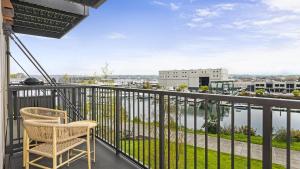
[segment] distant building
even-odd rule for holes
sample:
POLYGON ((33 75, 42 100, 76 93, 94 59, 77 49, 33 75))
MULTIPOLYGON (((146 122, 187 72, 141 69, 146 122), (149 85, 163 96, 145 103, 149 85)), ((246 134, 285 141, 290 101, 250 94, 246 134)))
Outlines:
POLYGON ((265 80, 263 81, 257 81, 239 82, 234 82, 235 86, 240 86, 240 87, 248 90, 249 91, 254 92, 259 89, 263 89, 267 92, 272 93, 290 93, 294 91, 295 90, 300 90, 300 82, 298 81, 275 81, 265 80))
POLYGON ((211 81, 220 81, 224 80, 224 81, 228 80, 228 71, 225 69, 193 69, 191 70, 165 70, 159 71, 159 84, 164 87, 167 88, 175 88, 179 86, 181 84, 187 84, 190 90, 197 90, 201 86, 209 86, 211 81))

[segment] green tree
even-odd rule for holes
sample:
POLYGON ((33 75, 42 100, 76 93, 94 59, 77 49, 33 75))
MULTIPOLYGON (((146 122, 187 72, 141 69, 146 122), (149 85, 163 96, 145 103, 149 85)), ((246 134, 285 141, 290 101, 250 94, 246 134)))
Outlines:
POLYGON ((295 90, 291 93, 295 96, 293 97, 299 97, 300 95, 300 91, 299 90, 295 90))
POLYGON ((70 78, 68 74, 65 74, 63 77, 63 82, 65 83, 69 83, 70 82, 70 78))
POLYGON ((188 85, 184 83, 183 83, 179 85, 176 90, 179 91, 183 91, 187 89, 188 87, 188 85))
POLYGON ((200 88, 199 88, 201 92, 207 93, 205 92, 209 91, 209 87, 207 86, 200 86, 200 88))
POLYGON ((143 89, 152 89, 152 87, 150 83, 151 82, 144 82, 143 87, 143 89))
POLYGON ((259 96, 263 96, 265 92, 265 90, 263 89, 257 89, 256 91, 256 95, 259 96))

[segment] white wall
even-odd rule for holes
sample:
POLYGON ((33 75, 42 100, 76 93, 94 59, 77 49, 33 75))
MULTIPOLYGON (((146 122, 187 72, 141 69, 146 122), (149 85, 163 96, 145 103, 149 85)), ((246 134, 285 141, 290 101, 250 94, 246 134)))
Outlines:
MULTIPOLYGON (((3 17, 2 16, 2 10, 0 10, 0 167, 1 169, 3 168, 3 164, 5 153, 5 144, 4 140, 5 134, 5 117, 6 111, 7 89, 7 69, 6 64, 5 45, 5 41, 2 28, 3 17)), ((2 9, 1 4, 3 3, 0 3, 0 9, 2 9)))

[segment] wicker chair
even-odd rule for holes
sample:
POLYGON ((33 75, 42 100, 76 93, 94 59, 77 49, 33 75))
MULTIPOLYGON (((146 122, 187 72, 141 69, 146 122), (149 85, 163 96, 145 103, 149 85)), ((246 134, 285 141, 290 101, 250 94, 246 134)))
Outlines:
POLYGON ((42 121, 38 120, 27 120, 23 121, 26 132, 26 146, 25 144, 26 154, 26 169, 29 169, 29 165, 44 169, 48 169, 50 168, 43 165, 36 163, 40 160, 44 158, 48 158, 52 159, 53 169, 56 169, 70 163, 70 162, 87 155, 88 163, 88 169, 91 169, 90 140, 90 129, 87 125, 75 123, 63 124, 51 123, 46 123, 42 121), (29 139, 40 142, 42 143, 30 148, 29 143, 29 139), (57 163, 57 156, 67 155, 66 161, 57 163), (87 150, 77 149, 76 147, 86 143, 87 150), (34 154, 38 156, 38 157, 30 161, 30 154, 34 154), (72 157, 70 157, 70 151, 77 153, 72 157), (86 136, 86 139, 80 138, 86 136))
MULTIPOLYGON (((22 108, 20 111, 21 116, 23 120, 47 120, 43 122, 45 122, 54 123, 52 122, 59 123, 67 123, 67 112, 65 111, 51 109, 47 108, 37 107, 25 107, 27 108, 22 108)), ((25 135, 26 137, 26 131, 24 128, 23 133, 23 167, 25 167, 26 157, 27 159, 25 151, 26 140, 25 135)), ((35 146, 38 144, 32 144, 29 146, 35 146)), ((31 142, 30 139, 29 142, 31 142)))

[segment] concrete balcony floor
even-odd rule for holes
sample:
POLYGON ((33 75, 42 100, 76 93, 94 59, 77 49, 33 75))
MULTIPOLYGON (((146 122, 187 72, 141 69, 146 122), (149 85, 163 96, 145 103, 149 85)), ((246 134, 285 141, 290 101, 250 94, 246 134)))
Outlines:
MULTIPOLYGON (((111 149, 104 145, 105 144, 97 140, 96 145, 96 163, 92 163, 92 169, 138 169, 140 168, 131 163, 120 155, 119 156, 115 154, 115 152, 111 150, 111 149)), ((10 159, 8 163, 11 165, 5 167, 8 169, 22 169, 22 153, 18 153, 18 154, 13 155, 10 159)), ((87 161, 84 157, 72 163, 69 167, 65 166, 60 169, 86 169, 87 167, 87 161)), ((44 159, 43 164, 51 164, 49 160, 45 160, 44 159)), ((36 169, 35 167, 31 166, 30 165, 30 169, 36 169)), ((47 165, 50 166, 52 165, 47 165)))

